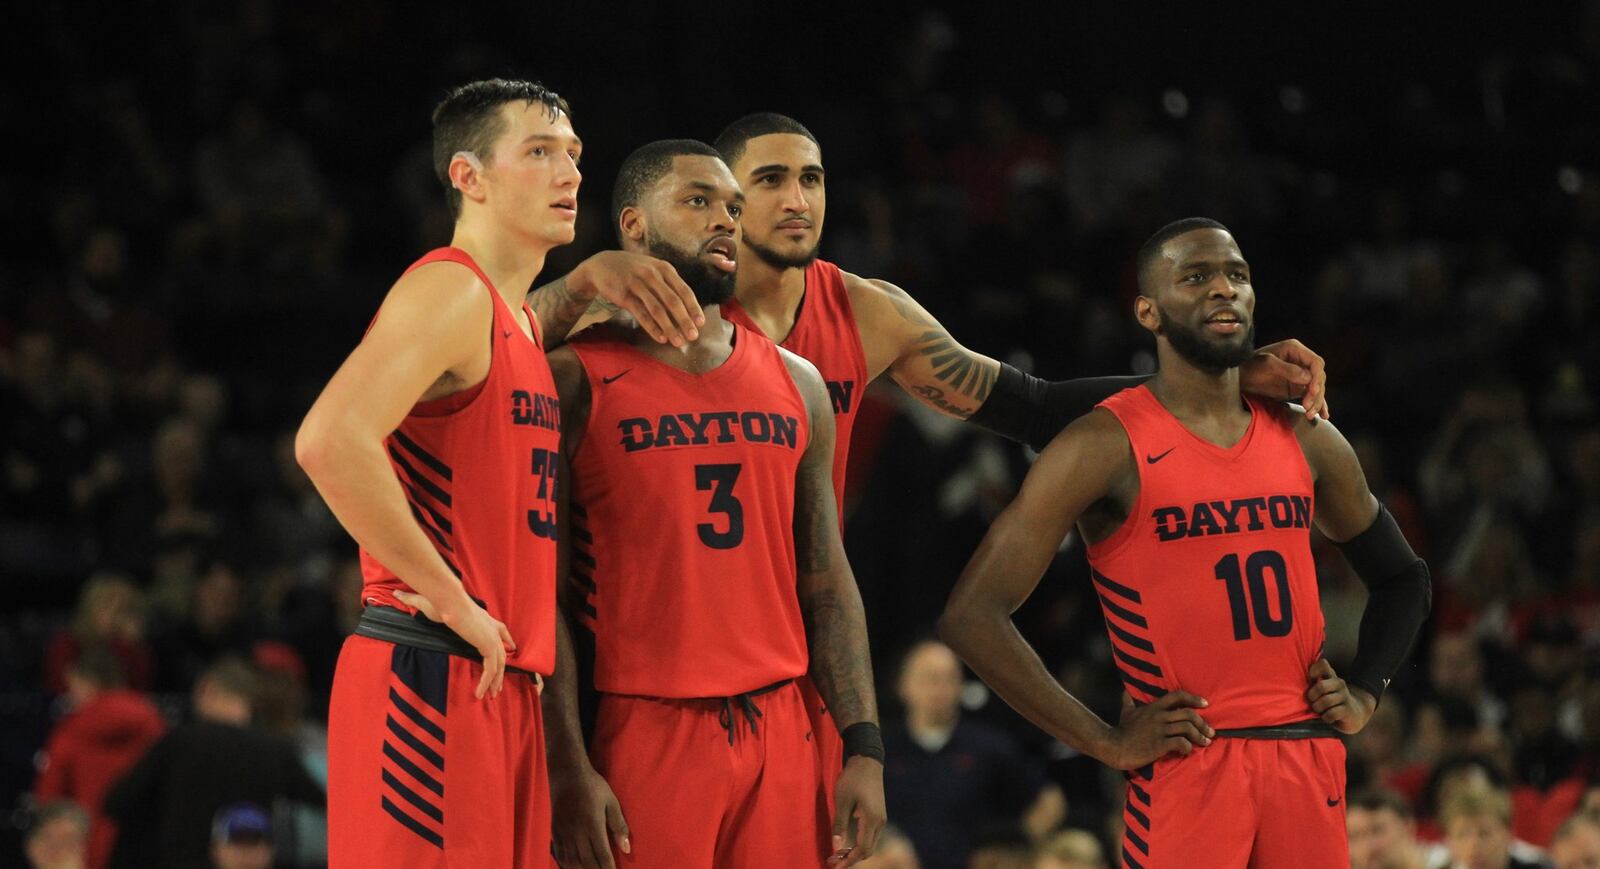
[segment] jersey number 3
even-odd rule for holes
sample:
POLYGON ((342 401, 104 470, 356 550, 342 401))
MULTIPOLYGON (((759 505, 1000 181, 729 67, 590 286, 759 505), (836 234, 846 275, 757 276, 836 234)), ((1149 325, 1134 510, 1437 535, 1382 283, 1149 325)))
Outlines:
POLYGON ((1240 558, 1236 553, 1225 556, 1215 565, 1215 578, 1225 583, 1231 610, 1234 640, 1250 639, 1252 615, 1256 630, 1264 637, 1283 637, 1291 632, 1293 621, 1290 587, 1285 560, 1278 551, 1262 550, 1248 555, 1242 572, 1240 558), (1266 575, 1269 571, 1274 575, 1280 615, 1274 619, 1268 597, 1266 575), (1247 583, 1249 588, 1247 604, 1245 587, 1247 583))
POLYGON ((712 549, 730 549, 739 546, 744 536, 744 517, 742 504, 732 493, 742 468, 741 464, 707 464, 694 466, 696 490, 712 492, 707 512, 726 515, 726 530, 718 531, 716 522, 697 524, 697 530, 700 541, 712 549))

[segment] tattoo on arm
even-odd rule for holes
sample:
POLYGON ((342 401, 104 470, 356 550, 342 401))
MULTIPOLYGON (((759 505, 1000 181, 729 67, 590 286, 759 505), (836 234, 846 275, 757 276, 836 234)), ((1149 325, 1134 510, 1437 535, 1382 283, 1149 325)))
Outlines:
MULTIPOLYGON (((917 340, 917 346, 920 353, 929 358, 937 379, 949 385, 951 389, 976 401, 981 405, 988 397, 994 384, 998 371, 985 364, 974 354, 961 347, 943 328, 925 331, 917 340)), ((971 415, 969 411, 959 414, 963 416, 971 415)))
POLYGON ((831 475, 831 467, 812 461, 800 469, 796 494, 794 529, 798 570, 802 573, 823 573, 831 568, 831 542, 829 531, 837 527, 837 520, 828 488, 818 484, 817 474, 831 475))
POLYGON ((593 300, 581 298, 570 290, 565 276, 530 292, 528 301, 548 344, 553 345, 564 341, 573 327, 591 306, 593 300))
POLYGON ((859 722, 877 722, 877 715, 864 613, 858 592, 852 582, 846 591, 832 587, 814 590, 802 598, 808 641, 811 647, 811 676, 840 729, 859 722))

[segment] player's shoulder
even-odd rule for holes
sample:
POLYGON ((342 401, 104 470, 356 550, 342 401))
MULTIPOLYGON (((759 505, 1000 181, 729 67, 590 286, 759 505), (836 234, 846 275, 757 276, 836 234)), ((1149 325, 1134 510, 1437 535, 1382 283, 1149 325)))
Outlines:
POLYGON ((819 370, 811 361, 779 345, 773 344, 781 361, 803 395, 826 394, 825 382, 819 370))
POLYGON ((475 271, 465 264, 454 260, 435 260, 409 269, 393 285, 387 297, 391 301, 397 298, 426 300, 435 304, 446 305, 461 302, 469 302, 481 307, 492 304, 489 295, 492 291, 475 271))
POLYGON ((1131 441, 1122 421, 1106 407, 1098 406, 1071 422, 1059 432, 1046 449, 1058 443, 1110 452, 1121 451, 1131 456, 1131 441))
POLYGON ((428 335, 428 345, 444 348, 462 348, 479 345, 487 322, 493 319, 492 290, 469 267, 453 261, 435 261, 413 268, 397 279, 385 296, 368 335, 369 339, 415 345, 419 334, 428 335))
POLYGON ((566 345, 579 345, 584 347, 597 348, 613 345, 631 346, 641 328, 634 322, 620 322, 615 319, 596 323, 569 337, 566 345))

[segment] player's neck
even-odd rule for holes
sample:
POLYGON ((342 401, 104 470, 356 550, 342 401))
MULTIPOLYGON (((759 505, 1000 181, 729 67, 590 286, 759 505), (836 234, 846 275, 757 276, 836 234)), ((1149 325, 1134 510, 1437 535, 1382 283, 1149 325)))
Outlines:
POLYGON ((1159 373, 1147 384, 1150 391, 1167 410, 1180 419, 1197 418, 1223 418, 1238 414, 1244 410, 1237 367, 1218 372, 1207 370, 1188 362, 1169 348, 1161 348, 1159 373))
POLYGON ((633 347, 676 368, 700 375, 715 369, 727 361, 733 352, 734 329, 732 324, 721 315, 721 305, 704 305, 702 309, 706 322, 699 328, 699 337, 681 348, 655 341, 642 329, 636 329, 632 338, 633 347))
POLYGON ((790 314, 799 304, 805 290, 805 268, 779 267, 765 261, 746 248, 739 261, 736 295, 739 302, 747 311, 771 315, 790 314))
POLYGON ((549 247, 531 245, 525 240, 494 229, 464 216, 457 224, 450 245, 466 252, 493 283, 495 289, 514 312, 519 310, 533 282, 543 268, 549 247))

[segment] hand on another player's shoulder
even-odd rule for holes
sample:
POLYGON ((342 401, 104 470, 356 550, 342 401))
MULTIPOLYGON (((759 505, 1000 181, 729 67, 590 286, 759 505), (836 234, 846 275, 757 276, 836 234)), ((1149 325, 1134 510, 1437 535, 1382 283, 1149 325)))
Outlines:
POLYGON ((1173 691, 1151 703, 1140 706, 1125 705, 1118 725, 1112 728, 1111 745, 1103 760, 1114 768, 1126 770, 1139 768, 1170 754, 1189 756, 1194 750, 1210 745, 1216 731, 1195 711, 1209 705, 1204 698, 1182 691, 1173 691))
POLYGON ((597 253, 579 264, 569 278, 569 284, 581 297, 598 298, 610 305, 628 312, 656 341, 681 346, 698 338, 698 327, 704 324, 704 314, 692 291, 668 262, 639 253, 613 250, 597 253))
POLYGON ((1240 385, 1244 392, 1275 401, 1300 401, 1308 420, 1331 419, 1326 396, 1326 371, 1324 359, 1296 339, 1287 339, 1259 349, 1253 357, 1240 366, 1240 385))
POLYGON ((1350 685, 1338 675, 1327 659, 1323 658, 1314 663, 1308 672, 1308 677, 1312 683, 1306 694, 1311 707, 1323 720, 1343 733, 1354 734, 1362 729, 1375 711, 1376 699, 1362 689, 1350 685))

